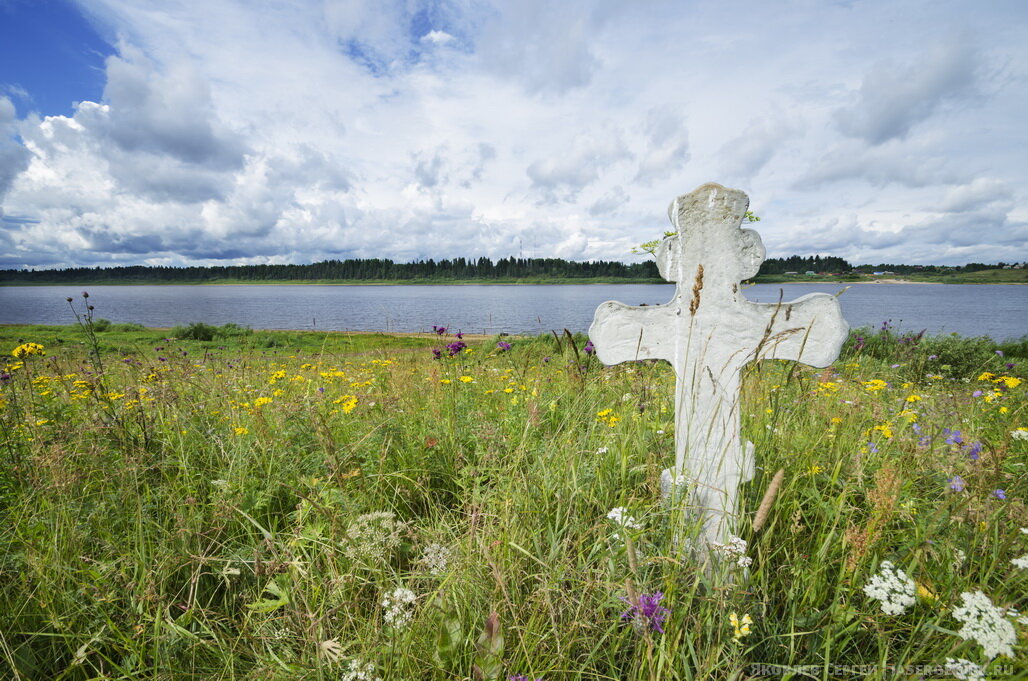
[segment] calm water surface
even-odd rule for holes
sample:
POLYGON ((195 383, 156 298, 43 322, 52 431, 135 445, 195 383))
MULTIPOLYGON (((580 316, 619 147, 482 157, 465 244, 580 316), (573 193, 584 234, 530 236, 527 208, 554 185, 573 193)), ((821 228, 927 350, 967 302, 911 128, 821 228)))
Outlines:
MULTIPOLYGON (((116 322, 134 322, 153 327, 167 327, 199 321, 219 325, 230 322, 258 329, 309 329, 371 331, 426 331, 436 324, 475 333, 540 333, 557 330, 587 331, 598 303, 615 299, 630 305, 665 303, 673 296, 673 285, 613 285, 318 286, 308 285, 264 286, 87 286, 96 316, 116 322)), ((863 284, 850 287, 840 298, 843 312, 851 326, 878 325, 887 320, 905 330, 992 336, 999 341, 1028 334, 1028 286, 992 285, 863 284)), ((65 298, 73 297, 80 306, 81 287, 45 286, 41 287, 0 287, 0 323, 66 324, 75 321, 65 298)), ((781 291, 787 301, 812 292, 837 293, 843 285, 801 284, 756 285, 746 289, 746 295, 756 302, 776 302, 781 291)))

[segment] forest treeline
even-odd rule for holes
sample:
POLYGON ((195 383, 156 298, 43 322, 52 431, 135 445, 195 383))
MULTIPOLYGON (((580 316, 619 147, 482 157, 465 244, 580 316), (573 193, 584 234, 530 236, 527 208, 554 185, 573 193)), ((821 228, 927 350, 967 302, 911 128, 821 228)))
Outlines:
MULTIPOLYGON (((505 258, 494 261, 487 257, 438 260, 430 259, 401 263, 388 259, 360 259, 330 260, 309 264, 270 264, 176 267, 164 266, 77 267, 60 269, 16 270, 0 270, 0 283, 150 283, 173 282, 190 283, 226 280, 253 281, 297 281, 352 280, 403 281, 581 279, 614 279, 662 281, 653 260, 630 264, 616 261, 570 261, 558 258, 505 258)), ((919 272, 974 271, 1005 266, 973 263, 960 267, 915 266, 891 264, 853 266, 842 258, 818 255, 805 257, 795 255, 787 258, 768 258, 762 265, 758 276, 792 273, 868 273, 885 270, 899 274, 919 272)))

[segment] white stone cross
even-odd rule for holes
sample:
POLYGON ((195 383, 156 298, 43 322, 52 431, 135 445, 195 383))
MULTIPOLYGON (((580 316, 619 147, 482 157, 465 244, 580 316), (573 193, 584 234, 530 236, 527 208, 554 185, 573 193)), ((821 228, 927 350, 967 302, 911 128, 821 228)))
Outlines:
POLYGON ((589 334, 600 360, 609 365, 633 360, 662 359, 670 362, 676 372, 676 427, 674 468, 664 471, 661 488, 667 496, 680 480, 688 486, 687 506, 697 514, 701 544, 726 543, 736 511, 739 485, 753 477, 753 443, 742 443, 740 433, 740 391, 742 370, 747 363, 760 359, 788 359, 823 368, 836 359, 850 329, 833 294, 810 294, 790 302, 772 304, 752 303, 741 294, 740 281, 755 276, 766 254, 758 233, 740 227, 749 203, 747 194, 710 182, 674 200, 668 213, 677 235, 664 239, 656 253, 658 269, 664 279, 677 283, 675 295, 668 304, 636 307, 609 300, 598 307, 589 334))

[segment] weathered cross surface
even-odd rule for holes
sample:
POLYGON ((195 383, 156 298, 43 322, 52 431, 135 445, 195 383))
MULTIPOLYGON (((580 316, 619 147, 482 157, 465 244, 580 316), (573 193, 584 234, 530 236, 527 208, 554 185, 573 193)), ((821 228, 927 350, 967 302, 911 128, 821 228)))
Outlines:
POLYGON ((656 253, 660 276, 678 285, 673 299, 665 305, 633 307, 609 300, 598 307, 589 334, 600 360, 609 365, 633 360, 662 359, 671 363, 676 373, 676 453, 674 467, 664 472, 662 487, 666 495, 680 480, 688 486, 687 504, 698 516, 701 544, 724 543, 733 525, 739 486, 753 476, 752 443, 742 443, 740 433, 740 391, 742 370, 747 363, 760 359, 788 359, 823 368, 836 359, 849 330, 835 295, 811 294, 790 302, 771 304, 751 303, 741 292, 740 281, 755 276, 766 254, 758 233, 740 227, 749 203, 746 194, 711 182, 673 201, 668 213, 677 235, 664 239, 656 253))

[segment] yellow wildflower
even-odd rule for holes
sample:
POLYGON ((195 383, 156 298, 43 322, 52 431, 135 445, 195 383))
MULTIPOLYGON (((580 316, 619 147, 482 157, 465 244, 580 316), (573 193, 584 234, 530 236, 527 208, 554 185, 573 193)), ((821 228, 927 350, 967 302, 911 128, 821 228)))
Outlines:
POLYGON ((262 396, 254 400, 253 404, 253 408, 257 409, 263 406, 272 402, 271 398, 262 396))
POLYGON ((872 379, 872 380, 863 382, 861 383, 868 392, 874 392, 882 390, 888 387, 888 383, 881 379, 872 379))
POLYGON ((822 473, 825 469, 821 466, 817 464, 812 464, 814 465, 809 466, 807 472, 810 475, 816 475, 822 473))
POLYGON ((744 637, 751 633, 750 625, 754 622, 747 613, 740 619, 735 612, 729 614, 729 619, 734 631, 733 638, 734 642, 738 642, 744 637))
POLYGON ((459 378, 459 380, 463 383, 469 383, 474 382, 474 378, 470 376, 464 375, 459 378))
POLYGON ((911 403, 922 400, 921 396, 916 394, 913 394, 909 395, 905 398, 906 402, 911 403))
POLYGON ((453 382, 449 379, 441 379, 440 382, 442 384, 447 385, 453 382))
POLYGON ((990 381, 996 376, 990 372, 984 372, 977 377, 977 381, 984 381, 988 380, 990 381))
POLYGON ((248 428, 241 426, 237 426, 233 428, 234 435, 240 436, 248 434, 249 432, 248 428))
POLYGON ((11 354, 17 359, 23 359, 26 357, 33 355, 45 355, 44 347, 40 344, 31 342, 20 345, 13 350, 11 354))
POLYGON ((1001 382, 1009 389, 1013 389, 1019 386, 1022 382, 1020 378, 1008 376, 1003 376, 996 380, 996 382, 1001 382))

